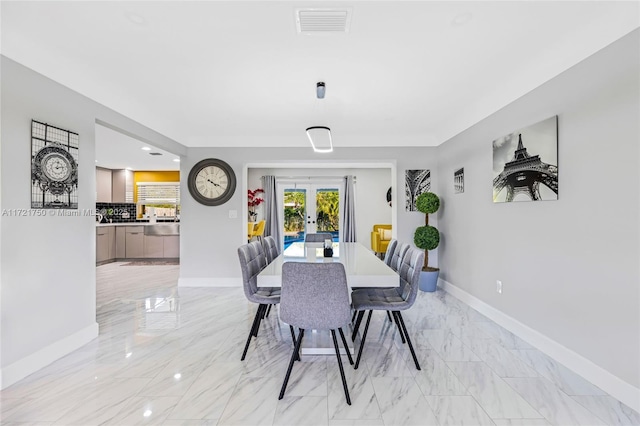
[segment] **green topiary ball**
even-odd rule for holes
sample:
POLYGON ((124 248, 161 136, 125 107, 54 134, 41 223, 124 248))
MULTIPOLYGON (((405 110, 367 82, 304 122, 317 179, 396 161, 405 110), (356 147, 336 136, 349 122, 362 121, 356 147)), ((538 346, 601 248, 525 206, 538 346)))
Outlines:
POLYGON ((432 250, 436 248, 439 244, 440 238, 439 231, 435 227, 426 225, 428 226, 422 226, 417 228, 414 235, 414 244, 419 248, 425 250, 432 250))
POLYGON ((426 192, 419 195, 416 200, 416 206, 417 210, 423 213, 428 214, 435 213, 439 209, 440 203, 439 197, 435 194, 431 192, 426 192))

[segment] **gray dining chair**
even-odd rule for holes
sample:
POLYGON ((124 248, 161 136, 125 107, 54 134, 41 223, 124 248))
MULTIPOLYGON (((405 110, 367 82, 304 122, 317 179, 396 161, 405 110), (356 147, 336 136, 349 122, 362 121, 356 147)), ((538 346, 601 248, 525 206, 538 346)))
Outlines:
POLYGON ((369 312, 363 333, 354 369, 358 368, 365 342, 373 310, 380 310, 391 311, 399 330, 403 343, 407 343, 417 369, 421 369, 406 327, 400 311, 406 310, 412 307, 416 299, 420 274, 424 260, 424 252, 413 248, 409 248, 400 262, 398 272, 401 285, 397 288, 373 291, 352 292, 352 307, 363 314, 367 309, 369 312))
MULTIPOLYGON (((399 243, 396 239, 392 239, 389 243, 384 259, 384 263, 392 269, 397 272, 401 261, 404 255, 410 247, 408 243, 399 243)), ((352 335, 352 340, 354 340, 362 320, 364 312, 353 311, 352 322, 356 319, 352 335)), ((387 288, 359 287, 361 288, 354 289, 354 292, 362 291, 379 292, 389 289, 387 288)), ((389 311, 387 311, 387 316, 389 321, 393 321, 392 317, 389 311)), ((401 334, 400 326, 397 322, 396 325, 401 334)), ((404 336, 403 338, 403 344, 404 342, 404 336)))
POLYGON ((267 236, 263 238, 263 242, 265 250, 267 264, 271 263, 274 259, 280 255, 280 252, 278 248, 276 240, 273 236, 267 236))
POLYGON ((342 328, 348 325, 350 321, 350 308, 348 288, 344 265, 340 263, 315 263, 287 262, 282 265, 282 282, 280 312, 280 320, 292 326, 299 328, 299 333, 295 345, 278 399, 283 399, 295 359, 299 359, 299 353, 305 330, 330 330, 332 337, 347 403, 351 405, 349 393, 336 336, 335 330, 338 329, 350 363, 353 362, 342 328))
POLYGON ((260 324, 266 313, 267 307, 280 302, 280 288, 257 287, 257 277, 260 272, 266 265, 266 260, 263 248, 259 241, 255 241, 241 246, 237 249, 242 274, 243 284, 243 288, 246 298, 251 302, 258 304, 258 308, 242 355, 241 360, 245 359, 252 337, 257 337, 260 324))
POLYGON ((328 239, 333 241, 333 237, 332 234, 328 233, 308 233, 306 234, 305 235, 305 242, 323 242, 328 239))
MULTIPOLYGON (((397 242, 394 246, 392 251, 387 250, 385 255, 384 262, 395 271, 397 272, 401 261, 410 246, 408 243, 401 243, 397 242)), ((391 247, 391 243, 390 241, 389 247, 391 247)))

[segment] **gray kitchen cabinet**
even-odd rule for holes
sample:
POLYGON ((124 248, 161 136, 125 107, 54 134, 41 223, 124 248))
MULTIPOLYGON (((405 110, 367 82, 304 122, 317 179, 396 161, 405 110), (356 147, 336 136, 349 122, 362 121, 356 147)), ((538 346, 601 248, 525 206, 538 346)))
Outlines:
POLYGON ((108 226, 107 229, 108 241, 109 247, 108 254, 108 258, 107 260, 113 261, 116 257, 116 231, 114 226, 108 226))
POLYGON ((100 227, 96 229, 96 262, 106 262, 109 258, 109 233, 107 227, 100 227))
POLYGON ((115 260, 116 255, 116 251, 115 230, 113 226, 96 227, 96 263, 104 263, 115 260))
POLYGON ((144 231, 143 226, 125 226, 125 258, 144 258, 144 231))
POLYGON ((180 236, 177 235, 173 236, 163 236, 164 242, 164 249, 163 253, 165 258, 179 258, 180 254, 179 248, 180 242, 179 243, 180 236))
POLYGON ((104 168, 96 167, 96 202, 112 202, 112 170, 104 168))
POLYGON ((117 226, 119 227, 115 227, 115 259, 122 259, 126 258, 126 236, 125 227, 121 226, 117 226))
POLYGON ((144 258, 163 258, 164 237, 152 235, 153 236, 145 235, 144 238, 144 258))

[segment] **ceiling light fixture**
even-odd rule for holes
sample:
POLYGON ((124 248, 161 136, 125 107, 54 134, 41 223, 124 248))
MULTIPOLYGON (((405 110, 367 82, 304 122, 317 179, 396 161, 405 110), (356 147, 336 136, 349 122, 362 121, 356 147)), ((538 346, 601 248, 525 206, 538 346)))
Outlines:
POLYGON ((306 129, 306 133, 313 148, 314 152, 323 153, 333 152, 331 132, 330 128, 325 126, 314 126, 306 129))
POLYGON ((316 94, 318 99, 323 99, 325 96, 326 89, 325 84, 324 82, 318 82, 317 85, 316 90, 316 94))
POLYGON ((149 147, 145 146, 140 149, 147 151, 149 151, 152 149, 149 147))
MULTIPOLYGON (((333 151, 332 137, 330 128, 327 126, 311 126, 306 129, 307 136, 315 153, 327 153, 333 151)), ((324 99, 326 92, 326 86, 324 82, 318 82, 316 85, 316 95, 317 99, 324 99)))

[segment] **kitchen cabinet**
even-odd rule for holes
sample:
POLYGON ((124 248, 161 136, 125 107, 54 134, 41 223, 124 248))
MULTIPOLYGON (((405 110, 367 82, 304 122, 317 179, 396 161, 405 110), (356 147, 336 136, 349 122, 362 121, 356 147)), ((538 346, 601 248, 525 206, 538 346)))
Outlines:
POLYGON ((162 236, 152 236, 144 235, 144 258, 163 258, 164 237, 162 236))
POLYGON ((96 202, 112 202, 112 170, 104 168, 96 167, 96 202))
POLYGON ((117 226, 119 227, 114 227, 116 236, 116 248, 115 259, 122 259, 126 258, 126 236, 125 227, 121 226, 117 226))
POLYGON ((179 249, 180 247, 180 238, 179 234, 174 236, 163 236, 164 242, 164 246, 163 253, 165 258, 179 258, 180 253, 179 249))
POLYGON ((96 167, 96 202, 113 203, 133 203, 133 172, 129 170, 114 170, 98 167, 96 167))
POLYGON ((133 203, 133 171, 122 169, 120 170, 112 170, 112 194, 111 199, 113 203, 133 203))
POLYGON ((148 259, 179 258, 179 250, 180 240, 178 224, 168 225, 133 225, 129 226, 124 225, 104 225, 96 227, 96 261, 98 265, 114 261, 125 261, 131 259, 148 259))
POLYGON ((104 228, 96 228, 96 262, 104 262, 108 260, 109 252, 109 236, 108 230, 105 226, 104 228))
POLYGON ((125 258, 144 258, 144 231, 143 226, 125 226, 125 258))
POLYGON ((116 252, 115 229, 112 227, 100 227, 96 229, 96 263, 111 261, 116 258, 116 252))

